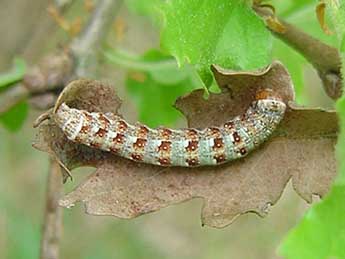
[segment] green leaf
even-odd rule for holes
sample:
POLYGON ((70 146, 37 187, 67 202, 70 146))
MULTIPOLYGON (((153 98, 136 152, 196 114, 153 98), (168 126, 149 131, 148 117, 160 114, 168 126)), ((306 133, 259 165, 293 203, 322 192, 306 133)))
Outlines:
POLYGON ((26 102, 22 102, 20 103, 19 103, 13 107, 8 111, 0 115, 0 123, 6 128, 11 131, 16 131, 20 129, 24 122, 27 116, 28 110, 28 106, 26 102))
MULTIPOLYGON (((307 11, 309 13, 310 10, 313 10, 315 12, 316 1, 314 0, 297 0, 299 1, 293 0, 283 0, 285 1, 278 0, 275 0, 271 1, 277 11, 278 17, 286 19, 288 17, 296 16, 297 15, 301 15, 306 16, 304 15, 307 11)), ((313 16, 315 22, 315 15, 314 17, 313 16)))
POLYGON ((345 258, 345 221, 344 217, 345 213, 345 204, 344 200, 345 194, 345 186, 341 185, 333 187, 331 193, 321 202, 315 205, 308 212, 296 228, 292 230, 284 241, 279 250, 281 255, 288 259, 326 259, 330 258, 339 259, 345 258))
POLYGON ((15 58, 14 61, 14 65, 11 71, 10 71, 6 73, 0 74, 0 88, 16 82, 22 79, 25 73, 26 69, 26 65, 24 60, 19 58, 15 58))
MULTIPOLYGON (((326 1, 328 9, 330 9, 330 16, 333 22, 334 27, 336 31, 336 33, 338 40, 338 47, 342 55, 343 61, 345 60, 344 54, 345 50, 345 2, 342 0, 337 1, 329 0, 327 1, 326 1)), ((342 68, 343 68, 342 72, 344 72, 345 71, 344 66, 344 64, 342 68)))
POLYGON ((207 88, 211 85, 213 79, 210 69, 210 64, 217 64, 227 68, 240 70, 245 69, 255 69, 266 65, 270 62, 271 40, 271 36, 265 27, 263 22, 244 1, 232 0, 175 0, 168 1, 162 6, 165 22, 161 37, 161 44, 163 48, 175 57, 180 65, 188 63, 194 64, 207 88))

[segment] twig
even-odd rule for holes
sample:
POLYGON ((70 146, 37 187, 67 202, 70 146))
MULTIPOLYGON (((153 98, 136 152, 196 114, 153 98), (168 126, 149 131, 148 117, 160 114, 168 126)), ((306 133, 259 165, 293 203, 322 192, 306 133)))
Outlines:
POLYGON ((58 202, 61 196, 63 184, 62 183, 62 174, 60 166, 54 159, 50 159, 50 171, 48 177, 46 198, 45 217, 44 221, 42 238, 41 243, 41 250, 40 259, 59 259, 59 247, 62 229, 62 209, 59 205, 58 202))
POLYGON ((265 19, 273 17, 277 23, 281 24, 283 28, 281 31, 277 30, 268 23, 267 26, 275 36, 283 41, 293 48, 306 58, 314 67, 317 71, 323 83, 323 86, 326 92, 332 99, 336 99, 340 97, 342 92, 341 77, 340 67, 341 67, 340 55, 337 49, 324 43, 308 34, 300 30, 294 26, 274 16, 273 12, 267 8, 258 6, 254 6, 254 10, 265 19))
POLYGON ((326 92, 330 97, 334 99, 338 99, 341 95, 342 91, 341 76, 340 70, 341 64, 339 53, 337 49, 330 46, 316 39, 302 31, 291 25, 285 22, 281 22, 286 29, 286 32, 281 34, 279 33, 273 33, 278 37, 296 50, 304 56, 314 67, 317 71, 323 83, 323 86, 326 92))
POLYGON ((72 42, 71 47, 72 54, 77 62, 75 73, 77 77, 89 77, 96 74, 97 68, 98 60, 98 55, 100 47, 110 26, 114 19, 117 14, 117 12, 123 1, 121 0, 101 0, 97 6, 92 17, 87 25, 81 35, 72 42))

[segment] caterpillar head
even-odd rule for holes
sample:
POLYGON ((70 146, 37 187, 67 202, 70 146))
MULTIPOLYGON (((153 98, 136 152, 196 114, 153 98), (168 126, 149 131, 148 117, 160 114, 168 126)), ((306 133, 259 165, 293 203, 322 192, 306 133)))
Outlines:
POLYGON ((262 89, 257 92, 256 95, 255 99, 261 104, 261 107, 267 111, 268 110, 272 112, 282 114, 285 112, 286 106, 281 97, 271 89, 265 88, 267 89, 262 89))

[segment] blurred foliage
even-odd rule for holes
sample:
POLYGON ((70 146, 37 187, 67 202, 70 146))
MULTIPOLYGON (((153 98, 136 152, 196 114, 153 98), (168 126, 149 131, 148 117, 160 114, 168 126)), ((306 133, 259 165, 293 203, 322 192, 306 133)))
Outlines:
POLYGON ((14 208, 8 204, 6 204, 7 212, 10 216, 8 217, 7 228, 7 233, 9 247, 7 247, 8 253, 7 257, 10 258, 22 259, 27 258, 39 258, 40 232, 41 227, 39 222, 33 222, 28 218, 23 218, 19 211, 14 208))
POLYGON ((161 4, 163 3, 162 0, 144 0, 146 1, 140 0, 125 0, 126 5, 129 10, 130 11, 138 15, 140 15, 148 17, 153 23, 157 25, 162 22, 161 4))
POLYGON ((278 15, 285 18, 287 17, 296 15, 296 14, 305 12, 307 9, 308 13, 310 9, 311 9, 315 10, 315 6, 317 2, 317 0, 297 0, 299 1, 293 0, 287 0, 283 1, 277 0, 268 0, 267 3, 273 4, 276 9, 278 15))
MULTIPOLYGON (((28 106, 26 102, 21 102, 16 105, 6 112, 0 115, 0 123, 7 129, 11 131, 16 131, 20 129, 24 122, 27 116, 28 110, 28 106)), ((5 88, 2 90, 0 90, 0 93, 10 87, 15 83, 23 78, 25 74, 26 70, 26 64, 24 60, 19 58, 14 58, 14 65, 11 71, 4 73, 0 74, 0 89, 5 88)))
POLYGON ((11 71, 8 71, 10 72, 0 74, 0 88, 3 87, 7 86, 10 84, 12 84, 22 79, 26 71, 26 64, 24 60, 19 58, 15 58, 14 61, 14 65, 11 71))
POLYGON ((278 39, 274 39, 273 50, 273 54, 274 58, 282 62, 287 68, 291 76, 295 88, 296 102, 302 104, 306 102, 305 98, 303 94, 303 88, 305 83, 304 80, 304 68, 308 63, 303 56, 296 52, 290 48, 284 43, 278 39))
POLYGON ((29 107, 25 100, 16 105, 6 112, 0 115, 0 123, 7 129, 11 131, 18 131, 22 126, 27 116, 29 107))
MULTIPOLYGON (((296 259, 308 259, 345 258, 345 222, 344 218, 345 212, 345 205, 344 201, 345 195, 345 163, 344 159, 345 155, 345 93, 342 98, 337 101, 337 111, 339 115, 340 123, 340 132, 337 145, 337 155, 339 166, 338 177, 327 197, 318 204, 314 205, 308 212, 299 224, 292 230, 284 241, 279 252, 287 258, 296 259)), ((327 8, 332 18, 331 20, 335 28, 338 41, 338 45, 342 58, 342 72, 345 73, 345 48, 344 43, 345 31, 345 0, 337 2, 331 0, 327 2, 327 8)))
POLYGON ((152 127, 163 125, 173 125, 177 120, 182 118, 181 114, 173 107, 175 100, 179 97, 197 88, 202 87, 202 82, 198 81, 198 77, 191 66, 186 66, 183 68, 178 68, 175 60, 170 56, 165 55, 157 50, 150 50, 141 57, 132 55, 119 50, 110 49, 104 52, 107 60, 115 64, 130 69, 127 75, 126 84, 126 89, 137 105, 139 112, 139 120, 144 123, 152 127))
POLYGON ((150 73, 144 73, 139 77, 143 76, 143 80, 135 78, 134 74, 128 78, 127 77, 126 85, 128 92, 133 96, 139 110, 139 120, 151 127, 156 127, 162 125, 173 125, 181 116, 179 112, 175 109, 172 106, 177 97, 184 94, 189 81, 185 80, 175 84, 166 85, 163 89, 157 81, 155 81, 150 73))

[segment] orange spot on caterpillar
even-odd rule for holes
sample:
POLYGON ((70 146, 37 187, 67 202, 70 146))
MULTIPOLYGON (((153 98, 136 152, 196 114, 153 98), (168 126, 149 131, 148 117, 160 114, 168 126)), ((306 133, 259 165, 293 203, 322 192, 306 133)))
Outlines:
POLYGON ((167 141, 162 141, 159 147, 158 146, 158 151, 164 151, 169 152, 171 149, 171 142, 167 141))
POLYGON ((197 150, 198 146, 198 141, 192 140, 190 142, 189 140, 188 146, 185 148, 187 152, 192 152, 196 150, 197 150))
POLYGON ((170 159, 168 158, 159 158, 158 161, 160 164, 160 165, 167 166, 171 164, 170 159))
POLYGON ((215 138, 214 140, 214 144, 212 148, 215 149, 213 150, 219 149, 223 147, 224 147, 223 139, 221 138, 215 138))
POLYGON ((199 162, 197 158, 189 158, 191 159, 186 159, 187 164, 190 166, 195 166, 199 165, 199 162))
POLYGON ((103 137, 108 131, 104 129, 100 128, 99 129, 95 134, 96 135, 100 137, 103 137))
POLYGON ((147 140, 145 139, 138 138, 134 144, 133 142, 133 147, 136 149, 143 149, 145 146, 147 142, 147 140))

